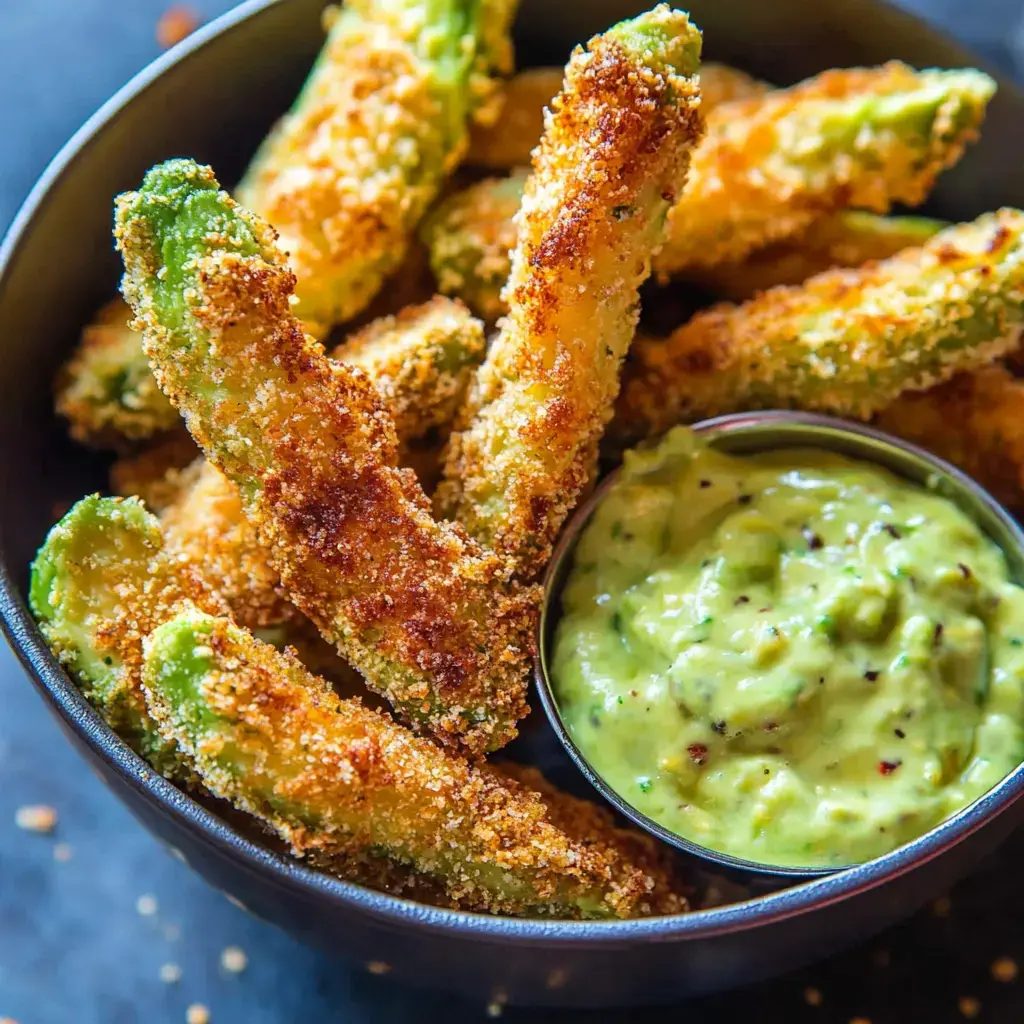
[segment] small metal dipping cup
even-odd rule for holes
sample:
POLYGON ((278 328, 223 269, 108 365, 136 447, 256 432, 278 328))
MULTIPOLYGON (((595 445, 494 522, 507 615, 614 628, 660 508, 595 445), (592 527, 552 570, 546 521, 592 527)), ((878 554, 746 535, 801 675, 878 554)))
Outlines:
MULTIPOLYGON (((1011 579, 1024 586, 1024 533, 1007 511, 978 484, 951 465, 916 446, 869 427, 824 416, 788 411, 768 411, 730 415, 702 421, 691 428, 720 452, 743 456, 789 448, 823 448, 856 460, 876 464, 909 481, 946 498, 968 515, 1003 550, 1011 579)), ((576 543, 594 511, 619 476, 618 469, 609 474, 571 518, 557 543, 544 580, 544 595, 538 627, 535 679, 538 692, 551 726, 575 764, 602 796, 627 818, 665 842, 689 854, 741 875, 786 877, 794 881, 832 874, 852 866, 806 867, 781 866, 746 860, 713 850, 674 833, 640 812, 608 785, 578 749, 564 725, 550 681, 548 667, 555 626, 561 614, 561 590, 572 565, 576 543)), ((910 847, 928 832, 904 846, 910 847)))

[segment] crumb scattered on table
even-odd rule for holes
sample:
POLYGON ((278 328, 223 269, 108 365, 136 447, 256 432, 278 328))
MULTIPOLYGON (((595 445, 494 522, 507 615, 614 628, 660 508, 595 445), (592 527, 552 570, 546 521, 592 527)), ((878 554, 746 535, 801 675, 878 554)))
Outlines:
POLYGON ((139 915, 146 917, 154 916, 158 911, 158 903, 156 897, 148 893, 140 896, 136 902, 136 910, 139 915))
POLYGON ((963 996, 958 1001, 958 1009, 962 1016, 968 1019, 974 1019, 979 1015, 981 1008, 980 1002, 977 998, 970 996, 963 996))
POLYGON ((192 8, 184 5, 175 4, 165 10, 158 22, 156 30, 157 41, 161 47, 167 49, 182 41, 200 25, 200 18, 192 8))
POLYGON ((159 974, 160 980, 167 984, 176 984, 181 980, 182 974, 182 969, 177 963, 165 963, 160 967, 159 974))
POLYGON ((56 861, 63 863, 70 861, 73 856, 73 849, 70 844, 62 842, 54 844, 53 851, 53 856, 56 861))
POLYGON ((221 954, 221 965, 224 970, 233 973, 242 973, 246 969, 248 962, 247 956, 242 948, 235 946, 229 946, 224 949, 221 954))
POLYGON ((804 991, 804 999, 807 1004, 814 1007, 821 1006, 823 999, 822 994, 819 989, 812 987, 807 987, 804 991))
POLYGON ((26 805, 17 809, 15 817, 16 825, 23 830, 47 834, 52 832, 56 826, 58 818, 56 810, 48 805, 26 805))
POLYGON ((1012 958, 1004 956, 996 959, 992 964, 990 969, 993 979, 1000 982, 1005 983, 1013 982, 1017 978, 1018 972, 1018 965, 1012 958))
POLYGON ((390 965, 382 961, 377 961, 373 960, 366 963, 366 967, 369 973, 376 975, 383 975, 389 972, 391 969, 390 965))
POLYGON ((209 1024, 210 1018, 209 1010, 205 1005, 198 1003, 194 1003, 189 1006, 186 1011, 186 1024, 209 1024))

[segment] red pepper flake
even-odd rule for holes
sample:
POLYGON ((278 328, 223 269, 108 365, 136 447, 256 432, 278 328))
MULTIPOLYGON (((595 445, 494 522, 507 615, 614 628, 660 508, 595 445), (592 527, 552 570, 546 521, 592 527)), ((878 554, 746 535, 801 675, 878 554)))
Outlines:
POLYGON ((877 670, 868 670, 864 672, 864 677, 867 681, 871 682, 875 682, 879 678, 880 672, 877 670))
POLYGON ((801 528, 801 533, 810 550, 820 550, 824 545, 823 539, 806 525, 801 528))
POLYGON ((747 595, 740 595, 735 600, 733 604, 737 606, 749 603, 750 599, 747 595))
POLYGON ((768 721, 763 724, 763 728, 764 732, 768 733, 772 733, 778 730, 778 723, 772 721, 768 721))
POLYGON ((741 494, 737 500, 739 504, 744 506, 750 504, 753 500, 753 496, 749 494, 741 494))
POLYGON ((893 538, 897 540, 901 539, 902 535, 898 529, 893 524, 887 523, 882 525, 883 530, 893 538))
POLYGON ((935 625, 933 636, 933 647, 937 647, 941 645, 943 636, 944 628, 943 624, 940 622, 935 625))
POLYGON ((901 765, 901 761, 892 762, 883 760, 879 762, 878 769, 880 773, 884 776, 890 775, 901 765))
POLYGON ((701 489, 705 489, 711 486, 711 480, 707 479, 701 479, 699 482, 699 486, 701 489))
POLYGON ((707 759, 708 749, 704 744, 695 743, 688 746, 687 750, 690 757, 696 764, 703 765, 707 759))
POLYGON ((968 566, 961 562, 956 564, 964 580, 968 580, 972 578, 972 571, 968 566))
POLYGON ((167 49, 182 41, 200 25, 200 18, 194 10, 184 5, 176 4, 169 7, 161 16, 157 24, 156 33, 157 41, 162 48, 167 49))

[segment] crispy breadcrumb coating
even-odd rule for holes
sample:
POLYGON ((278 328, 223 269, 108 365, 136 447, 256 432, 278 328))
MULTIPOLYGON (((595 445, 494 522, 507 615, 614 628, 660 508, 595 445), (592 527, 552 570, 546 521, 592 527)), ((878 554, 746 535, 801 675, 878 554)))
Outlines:
POLYGON ((961 374, 944 384, 927 391, 905 394, 881 412, 876 421, 878 426, 931 451, 967 472, 1003 503, 1017 510, 1024 509, 1024 383, 1016 379, 1002 366, 993 365, 969 374, 961 374))
POLYGON ((140 191, 119 197, 115 231, 125 263, 124 293, 135 309, 157 380, 179 408, 208 459, 233 480, 288 595, 350 663, 410 721, 433 731, 442 741, 478 753, 501 746, 516 734, 515 721, 524 715, 538 589, 503 583, 504 560, 479 548, 459 527, 434 521, 414 474, 396 467, 398 444, 391 418, 368 376, 354 367, 328 360, 318 344, 304 334, 289 305, 295 282, 275 244, 272 229, 221 192, 210 170, 179 159, 151 169, 140 191))
POLYGON ((141 689, 142 638, 189 603, 215 614, 225 614, 228 610, 191 562, 166 557, 158 522, 137 499, 103 498, 96 495, 81 499, 48 534, 31 567, 30 604, 51 649, 111 727, 162 774, 183 776, 175 745, 161 738, 150 718, 141 689))
POLYGON ((240 201, 276 226, 299 284, 295 312, 318 337, 332 325, 354 317, 371 301, 386 277, 402 263, 409 237, 446 176, 466 151, 470 115, 491 97, 490 73, 507 69, 511 53, 508 33, 518 0, 371 0, 350 0, 334 18, 325 46, 295 105, 266 140, 236 191, 240 201))
POLYGON ((500 111, 495 123, 488 125, 475 125, 471 131, 468 151, 465 160, 468 164, 499 170, 505 170, 530 164, 533 149, 539 142, 543 133, 545 111, 562 88, 564 67, 537 67, 525 69, 517 73, 502 85, 500 91, 500 111))
POLYGON ((57 380, 55 405, 57 413, 68 421, 70 434, 76 441, 95 447, 123 448, 126 441, 143 439, 172 428, 180 422, 177 412, 158 387, 152 376, 138 336, 128 325, 132 313, 119 297, 103 308, 92 323, 85 327, 71 360, 62 368, 57 380))
POLYGON ((360 368, 371 378, 391 414, 399 441, 415 439, 433 429, 450 423, 463 399, 473 373, 485 355, 486 343, 483 325, 473 317, 461 302, 436 295, 428 303, 403 309, 396 315, 378 319, 350 336, 331 353, 332 358, 360 368))
MULTIPOLYGON (((534 120, 537 126, 517 164, 504 164, 495 157, 493 165, 514 167, 508 177, 483 179, 437 203, 421 224, 419 234, 430 255, 430 263, 440 292, 461 298, 480 318, 493 322, 508 311, 502 292, 507 281, 518 236, 516 217, 525 190, 531 151, 540 137, 543 117, 541 106, 549 103, 561 88, 562 72, 557 71, 557 82, 553 80, 554 69, 533 69, 511 80, 504 117, 493 130, 498 133, 507 118, 509 122, 534 120), (538 101, 535 118, 529 118, 520 110, 539 79, 545 81, 543 104, 538 101), (516 87, 517 80, 531 75, 529 86, 516 87)), ((727 65, 700 65, 700 109, 705 116, 713 107, 738 98, 761 95, 770 87, 727 65)), ((495 146, 500 148, 505 137, 495 138, 495 146)), ((514 136, 509 148, 516 149, 514 136)))
POLYGON ((506 294, 510 310, 477 376, 451 442, 445 478, 437 494, 439 510, 462 523, 473 537, 507 557, 512 570, 530 578, 546 563, 552 541, 595 467, 598 439, 611 413, 621 362, 636 327, 639 285, 648 276, 651 255, 662 239, 664 212, 685 180, 690 151, 702 132, 695 78, 701 37, 686 15, 662 5, 632 21, 622 23, 575 52, 568 64, 565 89, 555 102, 518 217, 519 237, 506 294))
POLYGON ((208 461, 200 460, 190 486, 163 513, 161 521, 168 550, 185 556, 190 563, 200 566, 229 608, 236 621, 253 630, 301 619, 301 612, 278 592, 281 576, 270 566, 268 553, 259 543, 256 529, 245 516, 238 488, 208 461))
POLYGON ((740 306, 722 305, 700 313, 666 339, 638 338, 624 381, 611 434, 614 444, 627 445, 681 423, 743 409, 793 407, 866 420, 896 400, 902 392, 926 389, 962 371, 979 368, 1018 346, 1024 317, 1024 212, 1007 208, 937 233, 922 248, 908 249, 885 261, 854 270, 833 270, 814 277, 801 286, 775 288, 740 306))
POLYGON ((294 853, 379 851, 438 879, 459 904, 505 914, 545 914, 576 917, 620 917, 685 909, 686 905, 650 844, 639 862, 633 856, 642 841, 626 839, 597 813, 583 816, 573 800, 549 793, 548 800, 567 802, 560 815, 582 824, 587 840, 575 840, 553 822, 543 799, 488 766, 473 767, 355 700, 343 701, 292 657, 263 644, 229 621, 195 611, 184 613, 158 628, 146 642, 145 686, 150 708, 164 734, 176 741, 208 789, 264 821, 291 844, 294 853))
POLYGON ((528 173, 523 169, 506 178, 486 178, 450 196, 434 207, 420 226, 420 237, 430 253, 430 262, 439 290, 445 294, 458 296, 483 320, 494 322, 508 310, 501 293, 509 277, 512 253, 517 244, 518 231, 515 219, 522 201, 528 173))
POLYGON ((805 233, 758 250, 739 262, 718 264, 708 268, 696 268, 686 275, 687 280, 699 285, 717 297, 734 301, 745 301, 760 292, 782 285, 797 285, 818 274, 835 267, 857 267, 871 260, 886 259, 906 248, 923 245, 930 237, 949 225, 945 222, 918 216, 887 217, 864 211, 842 211, 815 220, 805 233))
POLYGON ((895 201, 915 205, 926 197, 939 173, 957 161, 968 143, 975 139, 996 83, 977 70, 917 71, 894 61, 879 68, 830 70, 788 89, 769 92, 762 97, 719 106, 708 115, 707 136, 695 156, 686 189, 670 215, 667 242, 655 262, 661 276, 738 260, 769 243, 799 234, 821 215, 846 207, 859 207, 886 214, 895 201))
MULTIPOLYGON (((508 171, 530 165, 534 149, 543 134, 545 111, 562 88, 564 69, 560 67, 537 67, 521 70, 502 86, 500 112, 496 121, 490 126, 473 126, 466 163, 491 169, 508 171)), ((725 64, 710 62, 700 64, 699 79, 702 112, 706 115, 713 107, 728 102, 762 95, 772 87, 743 72, 725 64)))
MULTIPOLYGON (((142 688, 142 637, 183 609, 199 606, 222 615, 227 609, 207 586, 199 567, 165 551, 158 522, 135 499, 83 498, 51 531, 33 563, 30 602, 53 652, 114 731, 164 775, 193 790, 202 786, 172 739, 163 738, 149 714, 142 688)), ((436 882, 368 850, 355 855, 315 857, 317 868, 393 893, 440 905, 458 906, 436 882)))
POLYGON ((138 496, 150 510, 159 514, 185 494, 198 474, 202 463, 199 450, 183 425, 182 425, 133 454, 122 456, 111 465, 109 472, 109 484, 111 493, 125 497, 138 496))

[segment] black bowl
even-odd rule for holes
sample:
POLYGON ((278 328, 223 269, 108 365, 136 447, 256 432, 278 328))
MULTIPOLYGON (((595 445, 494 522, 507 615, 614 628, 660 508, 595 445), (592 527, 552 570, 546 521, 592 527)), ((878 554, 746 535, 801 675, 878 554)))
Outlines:
MULTIPOLYGON (((51 380, 88 316, 113 293, 119 273, 109 237, 113 194, 137 184, 147 166, 172 155, 189 155, 214 164, 223 181, 233 181, 270 123, 289 104, 321 43, 321 0, 253 1, 207 27, 143 72, 91 119, 56 158, 20 212, 0 252, 0 322, 4 336, 0 391, 0 612, 8 638, 78 749, 145 826, 210 882, 256 913, 300 938, 362 961, 375 972, 385 963, 399 976, 497 1002, 601 1005, 660 1000, 737 985, 822 957, 908 914, 965 873, 1024 817, 1024 770, 1016 773, 969 810, 913 845, 872 863, 785 891, 676 918, 590 923, 492 918, 415 905, 319 874, 237 830, 158 776, 106 728, 51 656, 24 603, 28 565, 49 526, 68 503, 104 484, 103 462, 73 447, 51 413, 51 380)), ((920 66, 975 65, 975 59, 915 20, 873 0, 774 0, 692 0, 694 18, 705 30, 707 57, 729 61, 782 84, 834 65, 871 64, 898 57, 920 66)), ((930 208, 938 215, 962 220, 1002 204, 1023 206, 1024 98, 1003 80, 982 140, 938 187, 930 208)), ((524 0, 519 35, 521 63, 563 62, 572 44, 645 6, 642 0, 594 0, 578 4, 524 0)), ((558 771, 561 751, 536 717, 519 753, 558 771)))

